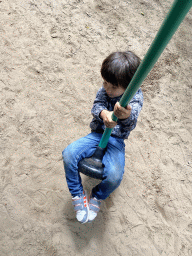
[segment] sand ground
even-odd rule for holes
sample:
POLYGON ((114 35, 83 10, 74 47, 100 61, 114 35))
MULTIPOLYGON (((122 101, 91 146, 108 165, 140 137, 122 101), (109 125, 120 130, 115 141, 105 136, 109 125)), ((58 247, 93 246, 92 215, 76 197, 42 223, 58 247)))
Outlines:
MULTIPOLYGON (((192 67, 191 63, 192 49, 192 12, 190 11, 142 86, 145 99, 143 109, 139 117, 138 124, 126 142, 126 164, 124 178, 119 188, 104 202, 96 220, 92 223, 82 225, 76 221, 64 173, 61 152, 68 144, 90 132, 89 125, 91 118, 90 110, 97 91, 101 86, 100 67, 104 58, 113 51, 130 49, 143 58, 156 34, 172 2, 160 0, 110 0, 0 0, 0 29, 1 33, 0 48, 0 151, 0 256, 32 256, 99 255, 114 256, 118 255, 139 256, 192 256, 192 67)), ((97 181, 82 175, 84 187, 89 190, 97 181)))

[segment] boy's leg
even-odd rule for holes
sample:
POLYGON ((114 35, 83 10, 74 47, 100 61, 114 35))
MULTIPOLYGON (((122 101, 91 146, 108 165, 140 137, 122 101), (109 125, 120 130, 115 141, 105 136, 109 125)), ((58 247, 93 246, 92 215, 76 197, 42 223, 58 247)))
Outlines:
POLYGON ((120 184, 122 180, 124 172, 125 160, 125 145, 123 140, 112 137, 110 137, 108 143, 106 152, 103 158, 104 170, 104 178, 101 183, 96 186, 92 191, 92 197, 94 197, 98 199, 99 200, 103 200, 107 198, 120 184))
POLYGON ((67 182, 68 186, 70 192, 73 197, 78 196, 83 194, 83 189, 81 181, 81 178, 78 171, 78 164, 80 160, 84 158, 89 157, 93 154, 100 141, 102 135, 97 133, 91 133, 86 136, 76 141, 71 144, 62 152, 66 177, 67 182))

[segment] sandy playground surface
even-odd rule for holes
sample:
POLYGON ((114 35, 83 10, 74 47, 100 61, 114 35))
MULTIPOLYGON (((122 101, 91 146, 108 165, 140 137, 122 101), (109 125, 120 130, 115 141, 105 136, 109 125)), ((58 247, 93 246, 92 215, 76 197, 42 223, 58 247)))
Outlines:
MULTIPOLYGON (((139 256, 192 256, 192 68, 191 64, 192 48, 192 9, 188 14, 155 66, 142 85, 145 101, 137 126, 126 142, 126 164, 124 178, 119 188, 104 202, 96 220, 90 224, 82 225, 76 221, 64 174, 61 152, 68 144, 90 132, 89 125, 91 118, 90 110, 97 91, 101 86, 100 67, 104 58, 113 51, 130 49, 143 58, 156 34, 172 2, 160 0, 96 0, 0 0, 0 29, 1 33, 0 48, 0 131, 1 138, 0 149, 0 256, 34 256, 97 255, 114 256, 118 255, 139 256)), ((82 175, 84 187, 89 190, 98 182, 82 175)))

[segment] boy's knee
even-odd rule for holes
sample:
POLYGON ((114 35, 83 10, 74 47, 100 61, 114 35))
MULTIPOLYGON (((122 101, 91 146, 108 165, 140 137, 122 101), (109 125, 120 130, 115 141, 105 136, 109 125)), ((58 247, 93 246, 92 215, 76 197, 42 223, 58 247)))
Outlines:
POLYGON ((110 172, 109 177, 108 175, 107 179, 110 184, 110 186, 117 187, 119 186, 122 180, 123 176, 123 170, 121 171, 114 170, 113 172, 110 172))
POLYGON ((66 164, 67 163, 72 159, 72 155, 68 147, 64 149, 62 153, 63 160, 66 164))

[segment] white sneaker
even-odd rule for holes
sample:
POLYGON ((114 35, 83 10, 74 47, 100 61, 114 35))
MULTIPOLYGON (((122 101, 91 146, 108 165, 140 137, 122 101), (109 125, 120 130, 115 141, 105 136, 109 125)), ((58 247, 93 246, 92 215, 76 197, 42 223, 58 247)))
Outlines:
POLYGON ((92 222, 96 217, 98 212, 99 212, 101 203, 101 200, 98 200, 96 197, 92 198, 94 197, 90 198, 89 203, 89 211, 88 222, 92 222))
POLYGON ((83 224, 87 222, 88 221, 89 209, 88 204, 87 195, 86 191, 83 191, 83 194, 80 196, 76 196, 72 198, 72 204, 74 205, 74 209, 76 212, 76 216, 77 220, 83 224))

